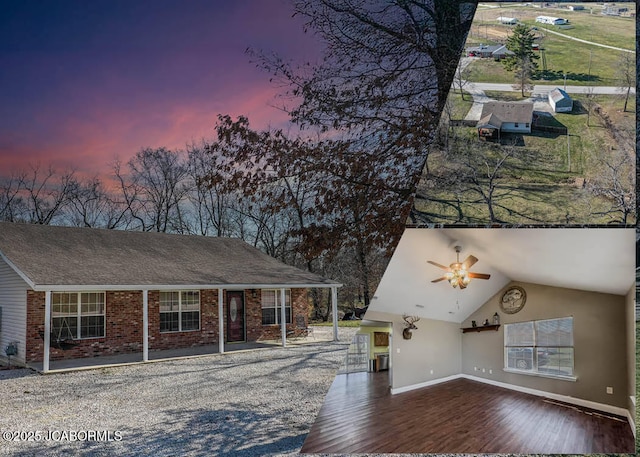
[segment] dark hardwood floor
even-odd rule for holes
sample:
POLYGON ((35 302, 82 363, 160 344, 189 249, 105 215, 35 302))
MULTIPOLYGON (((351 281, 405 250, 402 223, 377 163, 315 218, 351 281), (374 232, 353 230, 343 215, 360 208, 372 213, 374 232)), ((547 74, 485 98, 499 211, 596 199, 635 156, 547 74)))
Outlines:
POLYGON ((626 418, 613 418, 581 408, 467 379, 459 379, 392 396, 388 388, 388 377, 385 372, 338 375, 302 448, 302 453, 493 453, 552 454, 635 453, 634 437, 626 418))

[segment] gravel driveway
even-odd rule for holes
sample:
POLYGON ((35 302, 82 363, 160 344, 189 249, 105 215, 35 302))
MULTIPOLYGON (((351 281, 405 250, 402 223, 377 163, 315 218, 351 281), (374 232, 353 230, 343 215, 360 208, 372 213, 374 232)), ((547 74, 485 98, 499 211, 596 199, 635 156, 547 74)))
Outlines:
POLYGON ((355 329, 340 329, 341 342, 320 342, 283 348, 231 353, 165 362, 126 366, 43 376, 27 370, 0 371, 0 394, 2 409, 0 417, 0 454, 20 456, 43 455, 189 455, 231 455, 235 456, 296 455, 312 425, 339 367, 355 329), (9 432, 37 432, 55 431, 54 440, 34 442, 6 441, 9 432), (78 432, 76 442, 65 439, 63 433, 78 432), (103 441, 88 440, 92 432, 103 441), (99 432, 110 432, 100 437, 99 432))

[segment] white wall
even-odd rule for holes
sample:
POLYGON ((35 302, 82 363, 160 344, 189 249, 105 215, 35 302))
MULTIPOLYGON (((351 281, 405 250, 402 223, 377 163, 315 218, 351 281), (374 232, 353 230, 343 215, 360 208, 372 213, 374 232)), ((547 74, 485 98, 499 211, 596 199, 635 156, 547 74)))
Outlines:
POLYGON ((626 350, 627 358, 627 375, 628 389, 627 393, 628 397, 628 408, 632 418, 636 419, 636 408, 630 397, 636 398, 636 380, 635 376, 636 370, 636 335, 635 308, 636 290, 633 286, 626 297, 625 303, 626 321, 626 334, 627 346, 626 350))
POLYGON ((5 357, 5 348, 11 342, 18 342, 18 355, 11 359, 24 363, 25 359, 26 331, 26 310, 27 284, 4 261, 0 259, 0 306, 2 310, 0 333, 0 357, 5 357))
POLYGON ((629 300, 623 296, 539 285, 535 284, 514 282, 525 289, 527 296, 525 307, 516 314, 504 314, 499 307, 500 297, 508 286, 502 289, 467 319, 463 323, 465 327, 471 327, 471 319, 481 323, 498 311, 502 324, 498 331, 472 332, 464 334, 462 338, 462 373, 527 388, 534 389, 627 409, 629 398, 627 362, 628 357, 625 302, 629 300), (513 373, 504 371, 504 324, 516 322, 565 317, 573 316, 575 357, 574 374, 577 378, 576 382, 513 373), (605 393, 608 386, 613 388, 613 394, 605 393))
POLYGON ((394 314, 378 312, 369 309, 365 318, 373 320, 392 323, 394 336, 390 354, 393 372, 392 381, 392 389, 398 389, 459 374, 461 370, 461 346, 462 342, 461 337, 460 324, 428 319, 423 318, 415 324, 419 329, 412 331, 413 335, 410 340, 403 339, 402 334, 404 327, 402 317, 394 314))
POLYGON ((526 133, 530 133, 531 129, 531 125, 529 122, 529 127, 526 127, 526 123, 518 123, 518 127, 515 126, 515 123, 509 122, 505 122, 502 124, 501 131, 503 132, 526 133))

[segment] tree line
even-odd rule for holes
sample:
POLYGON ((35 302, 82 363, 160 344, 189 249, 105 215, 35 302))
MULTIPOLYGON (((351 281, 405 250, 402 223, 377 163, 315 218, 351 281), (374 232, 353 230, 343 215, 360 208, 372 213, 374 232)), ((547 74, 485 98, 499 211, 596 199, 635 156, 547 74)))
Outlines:
MULTIPOLYGON (((460 0, 441 2, 433 0, 291 0, 295 15, 304 19, 304 27, 325 44, 325 54, 321 62, 293 64, 282 57, 256 48, 248 51, 251 59, 285 89, 281 95, 295 135, 272 129, 253 130, 246 117, 219 116, 215 129, 215 140, 189 145, 182 152, 161 148, 141 150, 126 163, 115 163, 109 180, 99 178, 81 179, 72 171, 61 172, 37 166, 4 179, 0 192, 0 219, 14 221, 219 236, 237 236, 281 260, 345 283, 339 294, 341 302, 368 306, 388 259, 402 233, 438 121, 475 8, 475 2, 460 0)), ((327 318, 329 297, 313 296, 316 317, 327 318)))

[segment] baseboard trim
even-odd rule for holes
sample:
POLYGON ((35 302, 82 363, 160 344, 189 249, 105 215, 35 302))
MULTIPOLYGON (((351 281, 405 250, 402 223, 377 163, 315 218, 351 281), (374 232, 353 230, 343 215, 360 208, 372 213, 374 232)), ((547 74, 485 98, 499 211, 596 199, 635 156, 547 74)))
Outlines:
POLYGON ((406 392, 434 385, 453 380, 460 378, 461 377, 460 373, 442 378, 440 378, 433 380, 427 381, 398 388, 391 388, 391 394, 397 394, 406 392))
POLYGON ((485 383, 504 388, 541 397, 549 398, 555 400, 623 417, 627 418, 635 436, 636 431, 634 421, 630 412, 628 409, 563 395, 515 385, 478 377, 472 375, 462 374, 457 374, 450 376, 398 388, 391 388, 391 394, 398 394, 462 378, 485 383))
POLYGON ((630 411, 628 410, 626 410, 626 414, 628 421, 633 433, 634 437, 635 439, 636 437, 636 428, 634 419, 630 411))
MULTIPOLYGON (((568 396, 543 391, 519 386, 465 374, 461 374, 459 377, 471 380, 485 383, 504 388, 529 394, 552 399, 563 402, 596 410, 631 419, 631 416, 628 410, 623 408, 568 396)), ((632 427, 634 431, 635 433, 635 427, 632 427)))

